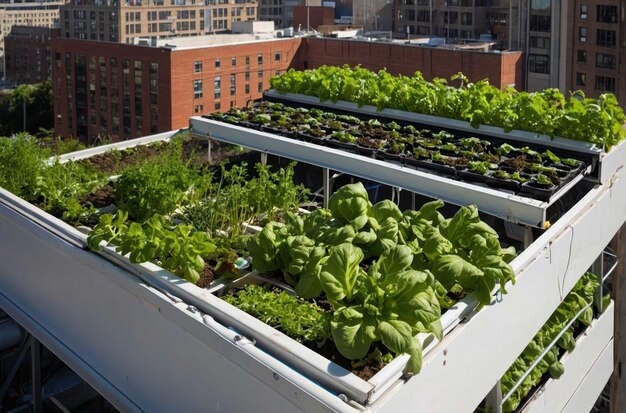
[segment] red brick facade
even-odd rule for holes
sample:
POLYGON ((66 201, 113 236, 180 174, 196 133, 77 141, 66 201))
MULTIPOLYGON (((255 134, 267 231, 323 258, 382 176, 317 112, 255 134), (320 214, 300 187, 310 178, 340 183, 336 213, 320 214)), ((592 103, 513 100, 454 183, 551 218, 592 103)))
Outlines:
POLYGON ((6 80, 15 82, 18 84, 29 84, 42 82, 51 79, 50 50, 50 46, 51 36, 54 30, 46 27, 36 27, 14 26, 10 34, 6 36, 4 40, 5 56, 6 80))
POLYGON ((90 141, 100 135, 105 135, 116 141, 186 127, 190 116, 227 109, 235 105, 240 106, 251 100, 259 99, 269 86, 269 78, 289 68, 300 44, 300 38, 277 39, 232 45, 175 50, 175 49, 54 38, 52 45, 54 65, 53 75, 54 87, 55 132, 63 136, 77 136, 90 141), (230 87, 234 75, 235 88, 230 87), (220 89, 216 91, 218 77, 220 89))
POLYGON ((439 49, 413 46, 319 38, 290 38, 262 40, 225 45, 182 48, 152 47, 54 38, 52 43, 55 122, 56 134, 77 136, 90 141, 99 135, 106 135, 116 141, 186 127, 190 116, 242 106, 248 102, 262 97, 262 92, 269 87, 269 78, 292 67, 297 69, 312 68, 322 65, 360 65, 375 70, 386 68, 392 73, 409 75, 420 69, 426 78, 447 77, 462 71, 472 81, 488 78, 493 85, 503 88, 514 83, 518 89, 522 88, 522 53, 485 53, 439 49))
POLYGON ((430 80, 436 77, 448 78, 462 71, 472 82, 488 78, 491 84, 502 89, 509 85, 515 85, 516 89, 523 90, 523 61, 522 52, 504 52, 500 53, 451 50, 446 49, 399 44, 349 41, 325 38, 304 38, 299 55, 301 67, 314 68, 324 65, 358 65, 373 70, 385 68, 392 74, 412 75, 417 70, 421 71, 425 79, 430 80))

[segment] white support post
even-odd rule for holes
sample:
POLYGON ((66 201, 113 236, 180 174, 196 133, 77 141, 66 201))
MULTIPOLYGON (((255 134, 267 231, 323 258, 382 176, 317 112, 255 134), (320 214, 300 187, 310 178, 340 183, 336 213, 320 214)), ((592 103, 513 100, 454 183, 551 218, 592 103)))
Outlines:
POLYGON ((328 168, 322 168, 323 176, 323 191, 324 195, 323 200, 323 206, 324 208, 328 208, 329 200, 331 194, 330 193, 330 178, 329 176, 330 172, 328 168))

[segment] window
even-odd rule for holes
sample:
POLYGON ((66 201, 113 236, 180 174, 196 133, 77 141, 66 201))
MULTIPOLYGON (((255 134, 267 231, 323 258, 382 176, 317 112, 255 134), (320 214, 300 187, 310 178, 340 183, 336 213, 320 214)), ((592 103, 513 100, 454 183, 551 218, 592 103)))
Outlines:
POLYGON ((197 113, 202 113, 203 111, 203 105, 195 105, 194 108, 194 112, 197 113))
POLYGON ((588 6, 585 4, 581 4, 580 7, 580 18, 583 19, 587 19, 588 15, 588 6))
POLYGON ((584 73, 577 72, 576 75, 576 85, 579 86, 585 86, 586 84, 586 74, 584 73))
POLYGON ((263 63, 263 55, 261 54, 260 53, 257 57, 257 59, 258 65, 262 65, 263 63))
POLYGON ((617 18, 618 14, 617 10, 617 6, 597 5, 597 22, 606 23, 617 23, 617 18))
POLYGON ((202 98, 203 96, 203 87, 202 80, 194 80, 193 83, 194 95, 194 99, 202 98))
POLYGON ((235 96, 236 94, 236 75, 231 75, 230 78, 230 96, 235 96))
POLYGON ((220 69, 221 65, 221 62, 219 58, 215 60, 215 69, 220 69))
POLYGON ((263 82, 258 82, 258 93, 262 93, 263 91, 263 82))
POLYGON ((550 32, 551 24, 551 20, 550 16, 538 15, 530 15, 530 31, 550 32))
POLYGON ((609 92, 615 92, 615 88, 616 84, 615 78, 602 76, 596 76, 595 79, 595 89, 597 90, 609 92))
POLYGON ((616 31, 611 30, 597 29, 597 39, 596 43, 598 46, 609 47, 616 47, 616 31))
POLYGON ((587 52, 584 50, 577 50, 577 63, 586 63, 587 59, 587 52))
POLYGON ((472 25, 472 14, 470 13, 461 13, 461 24, 464 25, 472 25))
POLYGON ((610 54, 598 53, 596 55, 596 67, 600 68, 609 69, 615 69, 616 67, 616 59, 615 55, 610 54))
POLYGON ((245 86, 245 93, 247 96, 250 92, 250 86, 251 85, 247 84, 245 86))
POLYGON ((579 30, 579 41, 582 42, 586 42, 587 40, 587 28, 585 27, 580 27, 579 30))
POLYGON ((430 22, 430 14, 429 10, 418 10, 417 13, 416 18, 415 20, 419 22, 430 22))
POLYGON ((195 61, 194 64, 194 73, 201 73, 203 68, 202 65, 202 61, 195 61))
POLYGON ((543 55, 530 54, 528 58, 529 62, 529 71, 535 73, 548 74, 550 73, 549 68, 549 56, 543 55))
POLYGON ((537 48, 549 50, 550 48, 550 38, 546 37, 542 37, 530 36, 529 40, 530 46, 530 47, 535 48, 537 48))
POLYGON ((215 99, 219 99, 221 96, 221 78, 220 76, 216 76, 214 82, 214 97, 215 99))
POLYGON ((231 65, 232 67, 236 67, 237 63, 237 61, 236 57, 232 57, 231 60, 231 65))
POLYGON ((214 105, 214 109, 216 110, 220 110, 221 108, 221 104, 220 102, 216 102, 214 105))
POLYGON ((457 24, 458 22, 458 12, 454 11, 450 12, 445 11, 447 12, 444 12, 444 22, 446 22, 448 24, 457 24))
POLYGON ((275 62, 280 62, 281 60, 281 52, 277 52, 274 54, 274 58, 275 62))
POLYGON ((258 78, 259 80, 263 79, 264 74, 263 70, 259 70, 258 73, 258 78))

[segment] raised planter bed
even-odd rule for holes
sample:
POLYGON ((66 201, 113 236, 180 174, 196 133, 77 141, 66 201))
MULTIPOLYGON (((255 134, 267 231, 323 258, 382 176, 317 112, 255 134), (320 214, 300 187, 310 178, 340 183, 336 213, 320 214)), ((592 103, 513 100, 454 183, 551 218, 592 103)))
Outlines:
POLYGON ((410 124, 403 127, 395 122, 381 122, 374 118, 364 121, 353 119, 354 123, 361 122, 356 126, 336 120, 344 116, 315 109, 311 110, 286 106, 279 103, 269 103, 261 102, 252 107, 206 116, 206 118, 220 121, 226 119, 232 124, 245 127, 249 125, 249 120, 262 117, 267 122, 261 130, 280 136, 289 137, 296 133, 299 139, 371 158, 400 160, 402 164, 436 172, 443 176, 470 182, 480 182, 494 188, 513 190, 527 197, 548 201, 570 181, 580 174, 590 172, 584 161, 591 162, 589 155, 569 152, 561 154, 558 149, 542 147, 535 144, 530 146, 516 147, 498 138, 490 137, 459 137, 443 129, 436 133, 427 129, 419 129, 410 124), (514 173, 525 173, 529 175, 524 185, 511 185, 510 179, 502 179, 496 174, 487 174, 488 171, 502 171, 501 167, 514 173), (283 122, 291 116, 290 128, 296 132, 286 129, 283 122), (299 130, 304 127, 311 128, 311 124, 317 129, 314 135, 311 129, 299 130), (572 166, 561 165, 562 159, 572 166), (325 137, 320 136, 324 131, 328 131, 325 137), (392 147, 396 150, 388 153, 392 147))
MULTIPOLYGON (((569 291, 576 280, 588 267, 626 217, 626 200, 608 196, 610 189, 600 186, 592 189, 557 222, 512 262, 518 281, 504 298, 497 296, 480 311, 469 315, 469 321, 457 327, 438 344, 428 341, 422 371, 416 376, 402 378, 402 368, 408 357, 398 357, 383 374, 364 381, 307 352, 261 322, 234 309, 211 294, 151 264, 131 265, 127 259, 109 249, 96 254, 84 252, 85 236, 63 223, 1 190, 0 219, 8 225, 0 225, 0 239, 12 239, 10 245, 0 251, 0 259, 7 264, 0 280, 1 306, 30 327, 64 354, 72 367, 88 365, 82 369, 97 389, 105 389, 117 406, 126 410, 169 411, 182 408, 186 411, 216 410, 219 406, 234 411, 328 411, 357 411, 368 408, 374 411, 398 411, 410 407, 438 411, 468 411, 477 405, 559 302, 563 291, 569 291), (49 269, 49 261, 28 260, 18 263, 15 257, 24 257, 27 249, 56 262, 55 268, 49 269), (539 303, 532 317, 519 311, 531 295, 539 303), (442 389, 455 388, 458 394, 453 398, 440 398, 442 389), (235 385, 251 391, 241 391, 236 399, 228 397, 235 385), (464 374, 469 369, 482 372, 479 379, 464 374), (491 339, 496 324, 500 340, 491 339), (581 254, 568 255, 572 248, 580 249, 581 254), (592 231, 599 225, 606 229, 601 233, 592 231), (130 376, 126 366, 136 366, 130 376), (96 321, 99 329, 87 329, 96 321), (510 324, 498 323, 502 319, 510 320, 510 324), (117 306, 109 312, 112 300, 117 306)), ((471 303, 460 303, 452 326, 472 308, 471 303)), ((267 146, 275 138, 264 132, 254 131, 253 137, 270 137, 259 144, 267 146)), ((618 174, 610 191, 626 190, 618 174)), ((318 151, 338 156, 337 150, 320 147, 318 151)), ((300 143, 306 150, 317 146, 300 143)), ((232 125, 229 132, 243 129, 232 125)), ((371 158, 369 165, 380 165, 371 158)))
POLYGON ((537 144, 562 150, 589 154, 593 160, 594 170, 592 175, 601 183, 605 183, 620 167, 621 152, 625 150, 626 144, 622 142, 616 145, 608 152, 590 143, 543 135, 529 132, 513 130, 507 132, 497 127, 481 125, 477 128, 472 127, 468 122, 392 109, 384 109, 380 111, 374 106, 366 105, 360 106, 354 103, 339 100, 334 103, 328 101, 322 102, 316 97, 291 93, 281 94, 272 89, 263 93, 266 99, 279 102, 288 102, 292 104, 316 108, 328 109, 333 111, 406 122, 455 131, 464 132, 470 135, 486 135, 500 138, 506 141, 530 145, 537 144))

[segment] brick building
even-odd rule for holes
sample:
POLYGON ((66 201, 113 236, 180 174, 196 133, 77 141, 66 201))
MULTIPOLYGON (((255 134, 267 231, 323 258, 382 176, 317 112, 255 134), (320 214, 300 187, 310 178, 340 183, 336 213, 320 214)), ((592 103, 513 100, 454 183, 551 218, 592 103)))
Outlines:
POLYGON ((73 0, 61 9, 60 23, 61 37, 75 39, 127 43, 136 43, 141 39, 148 39, 153 42, 160 39, 184 36, 191 36, 231 31, 232 23, 238 21, 253 21, 257 19, 257 4, 256 0, 143 0, 120 1, 116 0, 73 0))
POLYGON ((0 56, 4 55, 4 39, 11 31, 13 26, 26 26, 47 27, 51 28, 58 27, 59 19, 59 7, 64 4, 66 0, 48 0, 28 1, 0 3, 0 56))
POLYGON ((571 90, 576 89, 582 89, 588 97, 597 97, 601 94, 607 92, 615 93, 622 104, 626 103, 626 39, 626 5, 623 1, 615 0, 587 1, 573 0, 568 11, 568 24, 567 35, 568 39, 566 71, 566 88, 571 90))
POLYGON ((302 39, 294 38, 255 40, 255 36, 242 34, 187 37, 162 41, 156 47, 103 42, 94 47, 94 42, 56 37, 52 42, 55 124, 55 132, 63 136, 74 135, 90 141, 99 135, 109 135, 114 141, 186 127, 190 116, 245 105, 248 101, 260 98, 263 91, 269 87, 269 78, 284 71, 292 65, 302 39))
POLYGON ((114 141, 186 127, 190 116, 247 104, 251 100, 259 99, 269 86, 269 78, 293 67, 299 69, 317 67, 324 64, 360 64, 375 71, 385 67, 392 73, 411 74, 420 69, 427 79, 438 76, 448 77, 462 70, 472 81, 489 77, 491 83, 499 87, 521 83, 521 53, 485 53, 462 50, 450 50, 409 45, 320 38, 269 38, 257 40, 259 33, 188 37, 160 41, 156 47, 102 42, 95 48, 93 42, 55 37, 52 43, 55 122, 55 131, 62 136, 71 135, 90 140, 100 135, 109 135, 114 141))
POLYGON ((11 32, 5 38, 5 65, 6 71, 5 76, 7 81, 14 82, 18 84, 29 83, 37 83, 51 79, 50 50, 50 42, 53 31, 59 29, 52 29, 45 27, 36 27, 14 26, 11 32))
POLYGON ((492 85, 501 88, 511 85, 523 91, 523 57, 521 52, 484 52, 460 48, 456 49, 443 47, 426 47, 402 43, 356 41, 326 38, 304 38, 301 46, 299 63, 301 67, 312 68, 324 65, 359 65, 372 70, 378 70, 385 68, 392 74, 412 75, 417 70, 421 71, 426 79, 437 77, 447 78, 462 71, 472 82, 487 78, 492 85))
MULTIPOLYGON (((259 0, 259 19, 266 21, 274 21, 276 28, 294 27, 298 30, 298 26, 294 24, 294 9, 297 7, 301 7, 322 6, 322 0, 259 0)), ((302 30, 306 30, 306 25, 302 25, 302 30)))

